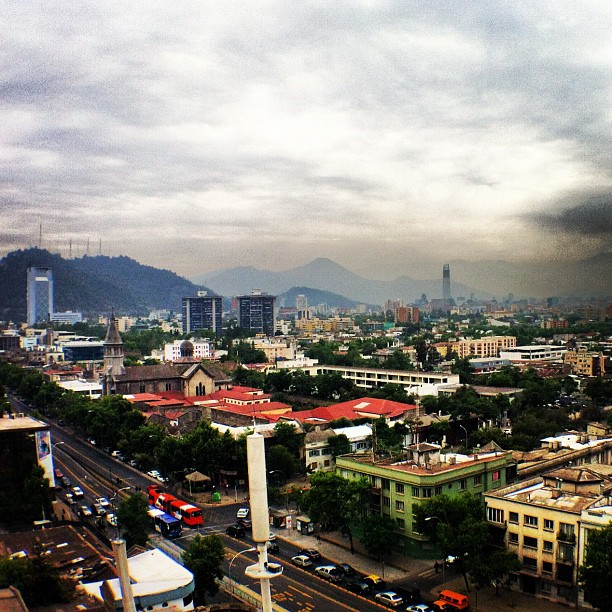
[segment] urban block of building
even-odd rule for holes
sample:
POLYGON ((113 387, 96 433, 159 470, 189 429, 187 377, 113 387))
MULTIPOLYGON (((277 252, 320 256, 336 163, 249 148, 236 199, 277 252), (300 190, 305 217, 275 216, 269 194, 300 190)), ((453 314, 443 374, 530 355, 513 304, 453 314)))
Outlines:
POLYGON ((492 444, 478 454, 464 455, 453 453, 442 454, 438 445, 425 443, 408 446, 400 456, 383 459, 376 456, 355 454, 336 457, 336 472, 345 478, 352 480, 366 478, 371 486, 371 511, 388 515, 395 522, 398 535, 413 543, 421 543, 427 540, 426 536, 415 531, 413 516, 415 506, 433 497, 443 494, 454 496, 468 491, 479 495, 505 486, 516 480, 516 466, 510 451, 504 451, 492 444))
POLYGON ((222 329, 222 296, 210 295, 205 291, 199 291, 196 297, 184 297, 182 300, 182 329, 184 334, 193 333, 202 330, 210 330, 214 333, 221 333, 222 329))
POLYGON ((526 593, 574 606, 583 604, 583 596, 578 586, 578 569, 584 557, 585 530, 600 527, 606 519, 611 520, 612 488, 612 465, 590 464, 577 467, 564 467, 486 494, 487 518, 496 531, 497 540, 505 545, 508 550, 517 554, 522 567, 515 577, 515 587, 526 593), (583 525, 583 520, 587 521, 588 527, 583 525))

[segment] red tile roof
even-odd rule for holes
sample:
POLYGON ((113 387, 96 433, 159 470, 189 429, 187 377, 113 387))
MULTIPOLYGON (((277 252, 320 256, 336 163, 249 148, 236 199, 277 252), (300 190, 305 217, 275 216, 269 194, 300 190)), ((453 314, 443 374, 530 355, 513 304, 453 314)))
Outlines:
POLYGON ((301 422, 312 421, 318 421, 329 422, 343 417, 349 420, 354 420, 360 418, 378 418, 382 416, 388 419, 398 418, 409 411, 416 411, 416 406, 388 400, 364 397, 350 401, 305 411, 295 412, 293 416, 301 422))

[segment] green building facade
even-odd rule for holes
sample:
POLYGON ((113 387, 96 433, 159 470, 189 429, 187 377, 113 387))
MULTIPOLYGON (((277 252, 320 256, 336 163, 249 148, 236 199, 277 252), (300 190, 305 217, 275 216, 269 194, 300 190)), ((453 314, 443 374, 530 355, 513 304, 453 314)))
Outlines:
POLYGON ((336 460, 336 472, 349 480, 365 478, 371 483, 370 512, 382 513, 391 517, 396 524, 398 536, 403 537, 404 544, 415 545, 428 541, 427 537, 417 532, 414 525, 413 512, 415 506, 433 497, 443 494, 453 496, 468 492, 477 495, 503 487, 515 481, 517 470, 511 452, 496 448, 490 451, 472 455, 459 455, 455 453, 441 454, 439 446, 425 443, 408 446, 403 457, 378 459, 369 455, 359 454, 339 456, 336 460))

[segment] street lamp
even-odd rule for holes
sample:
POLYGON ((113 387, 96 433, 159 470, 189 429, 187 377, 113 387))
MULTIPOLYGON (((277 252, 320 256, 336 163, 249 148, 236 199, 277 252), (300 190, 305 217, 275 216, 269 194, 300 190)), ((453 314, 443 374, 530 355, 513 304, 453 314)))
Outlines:
POLYGON ((115 528, 116 532, 116 538, 119 539, 119 532, 118 519, 116 513, 115 500, 120 493, 127 490, 131 489, 130 485, 117 490, 113 496, 111 497, 109 501, 111 504, 112 509, 115 516, 116 522, 115 528))
POLYGON ((228 580, 229 578, 231 592, 230 593, 230 602, 234 595, 234 586, 232 580, 232 565, 235 559, 239 556, 246 553, 251 552, 257 552, 257 548, 252 547, 241 551, 235 554, 230 561, 229 565, 228 576, 228 580))
MULTIPOLYGON (((445 522, 438 516, 427 516, 429 517, 425 517, 424 521, 428 522, 434 520, 438 520, 442 524, 445 522)), ((442 579, 443 585, 445 582, 445 570, 446 560, 444 557, 442 560, 442 572, 443 574, 442 579)))

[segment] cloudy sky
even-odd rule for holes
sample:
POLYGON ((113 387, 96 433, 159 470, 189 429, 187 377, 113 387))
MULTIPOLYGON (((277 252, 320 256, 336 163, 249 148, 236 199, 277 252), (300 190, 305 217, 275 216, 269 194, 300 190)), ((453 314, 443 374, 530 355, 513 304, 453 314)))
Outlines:
POLYGON ((188 276, 242 264, 279 271, 325 256, 369 278, 389 278, 405 273, 418 277, 456 259, 528 261, 576 259, 612 250, 612 5, 602 2, 383 1, 303 2, 49 2, 0 0, 3 39, 0 48, 0 254, 38 244, 40 222, 43 228, 42 246, 67 256, 70 239, 74 255, 84 254, 89 239, 91 253, 120 254, 188 276))

